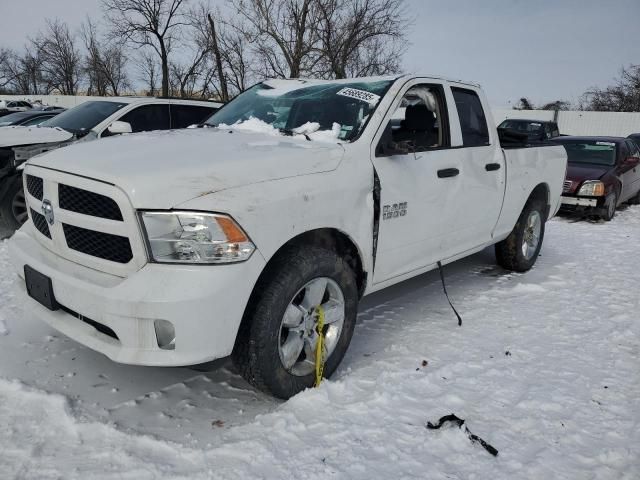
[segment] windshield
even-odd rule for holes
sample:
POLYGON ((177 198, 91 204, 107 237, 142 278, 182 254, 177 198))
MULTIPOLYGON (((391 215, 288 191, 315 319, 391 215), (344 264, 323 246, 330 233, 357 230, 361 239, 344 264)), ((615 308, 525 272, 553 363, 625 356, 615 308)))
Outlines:
POLYGON ((358 137, 383 96, 391 84, 392 80, 347 83, 341 82, 314 83, 301 80, 271 80, 257 85, 246 91, 224 107, 207 120, 206 125, 223 127, 235 126, 245 130, 263 131, 274 130, 290 135, 299 134, 311 139, 316 139, 353 141, 358 137), (316 132, 324 134, 314 136, 316 132))
POLYGON ((498 128, 504 128, 514 130, 527 135, 531 138, 540 136, 544 134, 544 128, 541 122, 521 120, 505 120, 500 124, 498 128))
POLYGON ((26 115, 22 112, 18 112, 10 114, 0 117, 0 127, 13 125, 15 122, 19 122, 25 119, 29 115, 26 115))
POLYGON ((616 164, 616 144, 612 142, 591 140, 593 141, 577 140, 559 142, 564 146, 568 156, 568 162, 578 164, 590 164, 612 166, 616 164))
POLYGON ((55 117, 40 124, 41 127, 58 127, 80 136, 85 134, 94 127, 117 111, 125 107, 127 103, 104 101, 88 101, 62 113, 55 117))

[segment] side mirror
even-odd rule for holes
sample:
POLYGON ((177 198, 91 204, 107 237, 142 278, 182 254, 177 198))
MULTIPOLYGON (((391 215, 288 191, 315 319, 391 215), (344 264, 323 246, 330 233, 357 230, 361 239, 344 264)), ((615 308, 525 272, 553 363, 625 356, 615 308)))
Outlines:
POLYGON ((383 133, 376 149, 376 156, 380 157, 398 155, 404 155, 415 151, 415 146, 411 140, 408 140, 397 142, 393 140, 392 128, 390 124, 388 124, 383 133))
POLYGON ((132 133, 132 128, 130 123, 121 121, 114 121, 107 129, 110 135, 114 135, 132 133))

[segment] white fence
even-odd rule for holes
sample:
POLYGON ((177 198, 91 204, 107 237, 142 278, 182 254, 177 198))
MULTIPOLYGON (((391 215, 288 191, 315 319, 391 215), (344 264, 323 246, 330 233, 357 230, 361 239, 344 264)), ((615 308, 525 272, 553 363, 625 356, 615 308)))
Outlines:
MULTIPOLYGON (((572 111, 558 111, 557 116, 557 122, 561 133, 569 135, 588 135, 621 136, 625 137, 632 133, 640 133, 640 113, 614 112, 572 111)), ((557 113, 553 111, 498 109, 493 109, 494 120, 498 124, 508 118, 516 118, 540 120, 554 120, 557 113)))
MULTIPOLYGON (((571 111, 559 111, 557 115, 557 120, 561 134, 574 135, 588 135, 627 136, 632 133, 640 133, 640 113, 611 112, 571 111)), ((39 101, 44 104, 70 108, 89 100, 98 100, 103 97, 86 96, 40 95, 25 96, 15 95, 0 95, 0 100, 26 100, 32 102, 39 101)), ((519 118, 539 120, 553 120, 556 116, 556 112, 539 110, 519 110, 492 108, 494 119, 497 125, 507 118, 519 118)))

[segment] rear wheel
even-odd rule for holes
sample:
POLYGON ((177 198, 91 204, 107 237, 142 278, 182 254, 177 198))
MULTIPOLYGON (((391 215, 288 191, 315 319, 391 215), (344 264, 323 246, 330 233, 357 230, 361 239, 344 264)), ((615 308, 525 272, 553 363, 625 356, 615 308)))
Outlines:
POLYGON ((545 227, 545 206, 543 201, 533 199, 528 201, 512 231, 506 239, 496 244, 495 248, 496 258, 499 265, 507 269, 519 272, 523 272, 528 270, 534 265, 536 261, 543 242, 545 227))
POLYGON ((0 199, 0 217, 5 227, 13 232, 18 229, 27 221, 28 217, 26 201, 21 177, 20 176, 9 179, 10 185, 3 198, 0 199))
POLYGON ((335 370, 344 356, 352 336, 356 320, 358 293, 354 274, 350 266, 337 253, 318 247, 293 247, 278 257, 266 278, 258 283, 242 324, 233 354, 233 361, 248 382, 267 393, 286 399, 313 385, 315 380, 315 354, 319 336, 317 330, 320 308, 324 315, 324 376, 329 377, 335 370))

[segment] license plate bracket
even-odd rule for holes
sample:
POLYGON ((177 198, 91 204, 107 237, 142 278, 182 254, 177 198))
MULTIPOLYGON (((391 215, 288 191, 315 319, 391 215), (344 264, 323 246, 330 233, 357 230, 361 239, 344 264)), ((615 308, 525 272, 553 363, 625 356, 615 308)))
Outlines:
POLYGON ((39 272, 25 264, 24 269, 25 281, 28 295, 50 310, 54 311, 59 309, 60 306, 55 298, 51 278, 39 272))

